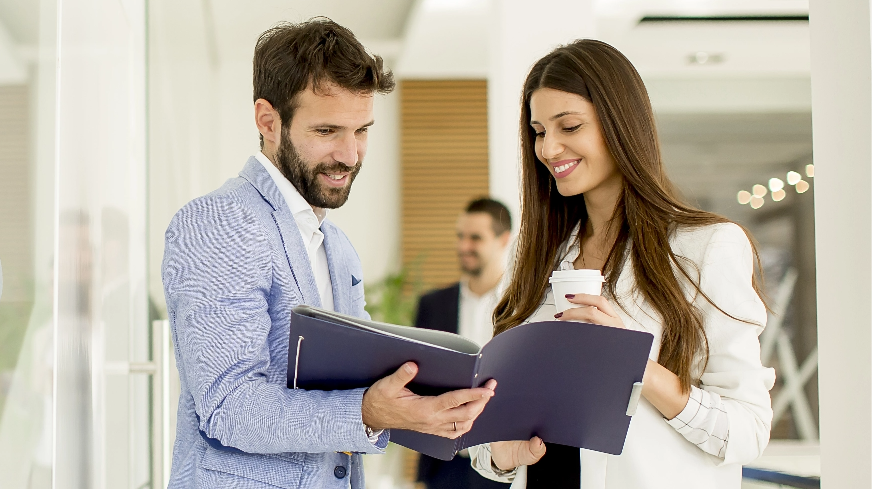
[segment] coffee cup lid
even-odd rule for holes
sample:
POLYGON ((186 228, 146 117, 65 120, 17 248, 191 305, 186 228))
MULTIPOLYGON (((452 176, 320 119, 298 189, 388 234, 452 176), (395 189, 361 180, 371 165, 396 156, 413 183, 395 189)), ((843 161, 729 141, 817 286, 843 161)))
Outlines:
POLYGON ((593 269, 577 269, 573 270, 559 270, 552 272, 551 278, 583 278, 594 277, 592 278, 602 277, 601 271, 593 269))
POLYGON ((604 283, 605 279, 601 274, 600 276, 562 277, 549 277, 549 283, 579 282, 597 282, 604 283))

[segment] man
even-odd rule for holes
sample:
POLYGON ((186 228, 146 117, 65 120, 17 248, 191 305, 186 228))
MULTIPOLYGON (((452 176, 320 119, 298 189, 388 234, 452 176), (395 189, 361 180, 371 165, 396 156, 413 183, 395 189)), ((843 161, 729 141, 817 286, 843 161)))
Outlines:
POLYGON ((167 230, 163 277, 181 383, 177 434, 169 488, 364 488, 361 453, 383 453, 391 428, 409 429, 454 438, 468 431, 493 393, 494 381, 485 388, 454 391, 435 397, 416 396, 404 387, 418 372, 410 362, 368 388, 331 392, 286 389, 290 313, 292 308, 303 303, 365 318, 361 262, 346 236, 325 217, 327 210, 344 205, 366 152, 367 132, 373 121, 373 95, 393 90, 392 75, 383 68, 381 58, 370 56, 350 31, 325 18, 302 23, 280 25, 261 34, 254 53, 254 116, 261 138, 261 152, 250 158, 239 175, 214 192, 191 201, 176 214, 167 230))
MULTIPOLYGON (((448 287, 425 294, 420 300, 415 326, 457 333, 482 345, 491 339, 493 331, 492 313, 499 299, 497 288, 505 269, 505 253, 511 236, 511 217, 507 208, 500 202, 485 197, 470 202, 456 223, 457 253, 462 275, 461 281, 448 287)), ((419 461, 418 478, 430 489, 466 488, 483 489, 504 489, 508 485, 486 479, 475 472, 471 467, 467 457, 459 456, 448 463, 422 454, 419 461)))

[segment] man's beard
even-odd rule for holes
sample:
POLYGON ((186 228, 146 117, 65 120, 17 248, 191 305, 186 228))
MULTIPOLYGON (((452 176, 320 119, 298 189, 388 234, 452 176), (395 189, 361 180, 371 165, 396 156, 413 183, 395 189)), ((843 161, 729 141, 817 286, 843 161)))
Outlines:
POLYGON ((460 267, 462 272, 468 275, 473 276, 480 276, 484 268, 484 264, 482 262, 480 257, 475 253, 470 254, 479 258, 476 264, 468 268, 460 259, 460 267))
POLYGON ((278 168, 284 177, 290 181, 305 200, 312 206, 320 208, 334 209, 342 206, 348 199, 352 184, 362 166, 362 160, 356 166, 349 166, 340 162, 333 162, 332 164, 320 163, 314 166, 300 157, 291 141, 289 131, 282 131, 281 142, 275 156, 278 168), (322 173, 327 174, 348 173, 348 183, 342 188, 329 187, 322 183, 319 177, 322 173))

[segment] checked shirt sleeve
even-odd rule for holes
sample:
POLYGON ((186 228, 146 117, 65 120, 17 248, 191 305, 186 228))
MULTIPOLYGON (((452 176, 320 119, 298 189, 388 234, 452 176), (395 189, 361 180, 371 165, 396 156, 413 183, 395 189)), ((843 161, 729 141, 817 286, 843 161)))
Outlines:
POLYGON ((696 387, 692 386, 688 402, 683 411, 667 422, 690 442, 696 445, 705 452, 722 459, 724 458, 729 440, 729 418, 719 395, 696 387))

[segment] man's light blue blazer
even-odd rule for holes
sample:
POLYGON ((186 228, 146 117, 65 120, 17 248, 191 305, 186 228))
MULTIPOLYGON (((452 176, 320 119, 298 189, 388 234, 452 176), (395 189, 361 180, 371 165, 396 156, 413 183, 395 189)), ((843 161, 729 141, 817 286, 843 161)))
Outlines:
MULTIPOLYGON (((388 441, 389 433, 384 431, 375 445, 367 438, 361 418, 362 389, 326 392, 287 389, 286 384, 291 308, 301 304, 320 306, 320 300, 307 252, 292 214, 267 171, 253 156, 238 176, 213 192, 190 202, 175 215, 167 230, 162 274, 181 384, 176 438, 169 488, 354 488, 364 488, 361 453, 381 453, 388 441)), ((360 259, 345 234, 327 219, 321 225, 333 290, 336 311, 366 318, 360 259)))

